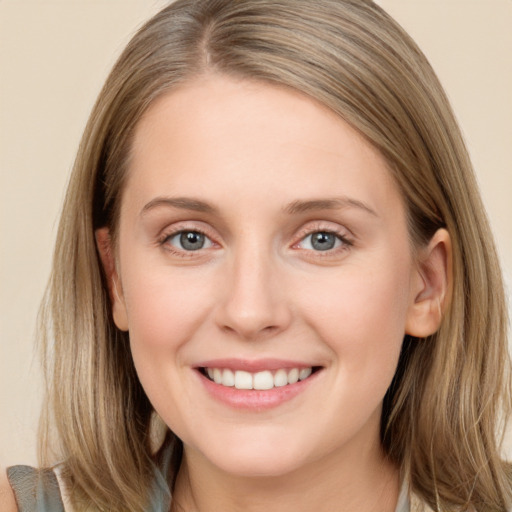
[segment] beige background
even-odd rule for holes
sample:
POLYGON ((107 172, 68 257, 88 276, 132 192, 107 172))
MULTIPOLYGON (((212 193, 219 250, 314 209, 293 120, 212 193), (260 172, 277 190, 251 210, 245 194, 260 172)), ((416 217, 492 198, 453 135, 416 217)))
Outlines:
MULTIPOLYGON (((35 435, 40 396, 40 374, 33 347, 35 316, 48 273, 56 222, 65 185, 83 127, 94 100, 115 58, 136 28, 166 2, 162 0, 0 0, 0 464, 35 463, 35 435)), ((381 4, 411 33, 428 56, 446 88, 464 131, 497 239, 509 288, 512 280, 512 25, 512 0, 380 0, 381 4)))

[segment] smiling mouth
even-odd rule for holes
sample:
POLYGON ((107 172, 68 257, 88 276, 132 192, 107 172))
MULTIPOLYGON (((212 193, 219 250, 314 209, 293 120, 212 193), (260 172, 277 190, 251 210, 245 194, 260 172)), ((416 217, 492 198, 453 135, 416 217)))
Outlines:
POLYGON ((313 374, 318 371, 322 367, 312 367, 298 368, 280 369, 273 371, 268 370, 251 373, 247 371, 222 368, 217 368, 203 367, 198 370, 208 379, 216 384, 241 390, 268 390, 285 387, 307 379, 313 374))

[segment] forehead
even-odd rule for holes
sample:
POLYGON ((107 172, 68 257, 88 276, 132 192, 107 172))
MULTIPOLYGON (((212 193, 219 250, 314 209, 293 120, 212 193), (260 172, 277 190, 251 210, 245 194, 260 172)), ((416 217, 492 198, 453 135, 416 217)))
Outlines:
POLYGON ((285 201, 334 193, 361 196, 361 200, 379 203, 401 203, 400 195, 382 155, 356 131, 334 113, 316 101, 291 89, 264 83, 214 75, 199 78, 168 93, 156 100, 137 125, 131 153, 127 188, 136 189, 140 199, 167 193, 209 197, 215 190, 220 201, 231 196, 275 192, 285 201))

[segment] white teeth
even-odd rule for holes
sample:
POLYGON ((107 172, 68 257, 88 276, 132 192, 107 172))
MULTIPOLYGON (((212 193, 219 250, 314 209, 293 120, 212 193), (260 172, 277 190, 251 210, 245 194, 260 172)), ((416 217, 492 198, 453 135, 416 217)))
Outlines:
POLYGON ((274 378, 274 384, 276 387, 280 387, 284 386, 288 384, 288 376, 286 370, 282 369, 280 369, 275 373, 274 378))
POLYGON ((303 380, 310 376, 312 372, 312 368, 304 368, 300 370, 299 375, 299 380, 303 380))
POLYGON ((231 387, 235 386, 235 377, 234 373, 230 370, 229 369, 225 369, 222 374, 222 385, 227 387, 231 387))
POLYGON ((206 373, 211 380, 218 384, 228 387, 233 387, 243 390, 268 390, 277 387, 281 387, 307 379, 312 373, 312 367, 306 368, 279 369, 273 373, 270 371, 264 371, 253 373, 239 370, 233 371, 229 369, 211 368, 206 368, 206 373))
POLYGON ((274 388, 274 380, 271 371, 262 371, 254 374, 253 379, 253 389, 262 390, 266 390, 274 388))
POLYGON ((213 378, 215 383, 220 384, 222 383, 222 372, 220 369, 216 368, 213 371, 213 378))
POLYGON ((293 369, 291 369, 288 373, 288 383, 291 384, 298 382, 299 378, 299 370, 295 368, 293 369))
POLYGON ((242 371, 235 371, 235 387, 238 389, 253 389, 253 381, 252 374, 248 372, 242 371))

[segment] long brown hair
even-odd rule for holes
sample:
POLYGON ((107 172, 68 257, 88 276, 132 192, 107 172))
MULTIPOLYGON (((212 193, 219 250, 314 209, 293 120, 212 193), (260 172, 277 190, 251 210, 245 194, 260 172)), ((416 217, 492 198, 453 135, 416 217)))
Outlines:
MULTIPOLYGON (((386 158, 406 201, 411 240, 416 247, 426 243, 439 227, 447 228, 453 245, 453 294, 439 331, 426 339, 405 339, 396 375, 385 399, 382 420, 382 442, 387 455, 403 469, 415 493, 436 510, 464 510, 470 505, 479 510, 504 510, 511 501, 508 467, 500 460, 500 423, 509 413, 509 388, 505 299, 497 256, 464 142, 445 94, 427 60, 408 35, 383 10, 368 0, 177 0, 151 19, 134 37, 117 62, 99 96, 84 133, 68 189, 60 223, 51 278, 41 314, 42 343, 47 381, 47 408, 43 417, 41 441, 49 461, 58 456, 64 462, 74 501, 102 510, 146 510, 155 455, 151 434, 154 412, 136 377, 126 334, 116 329, 111 316, 111 304, 95 245, 94 230, 107 225, 115 235, 134 126, 155 98, 202 73, 219 73, 279 84, 301 92, 326 105, 366 137, 386 158), (49 437, 50 424, 55 425, 53 442, 49 437)), ((163 445, 174 442, 177 461, 180 445, 169 432, 163 445)))

